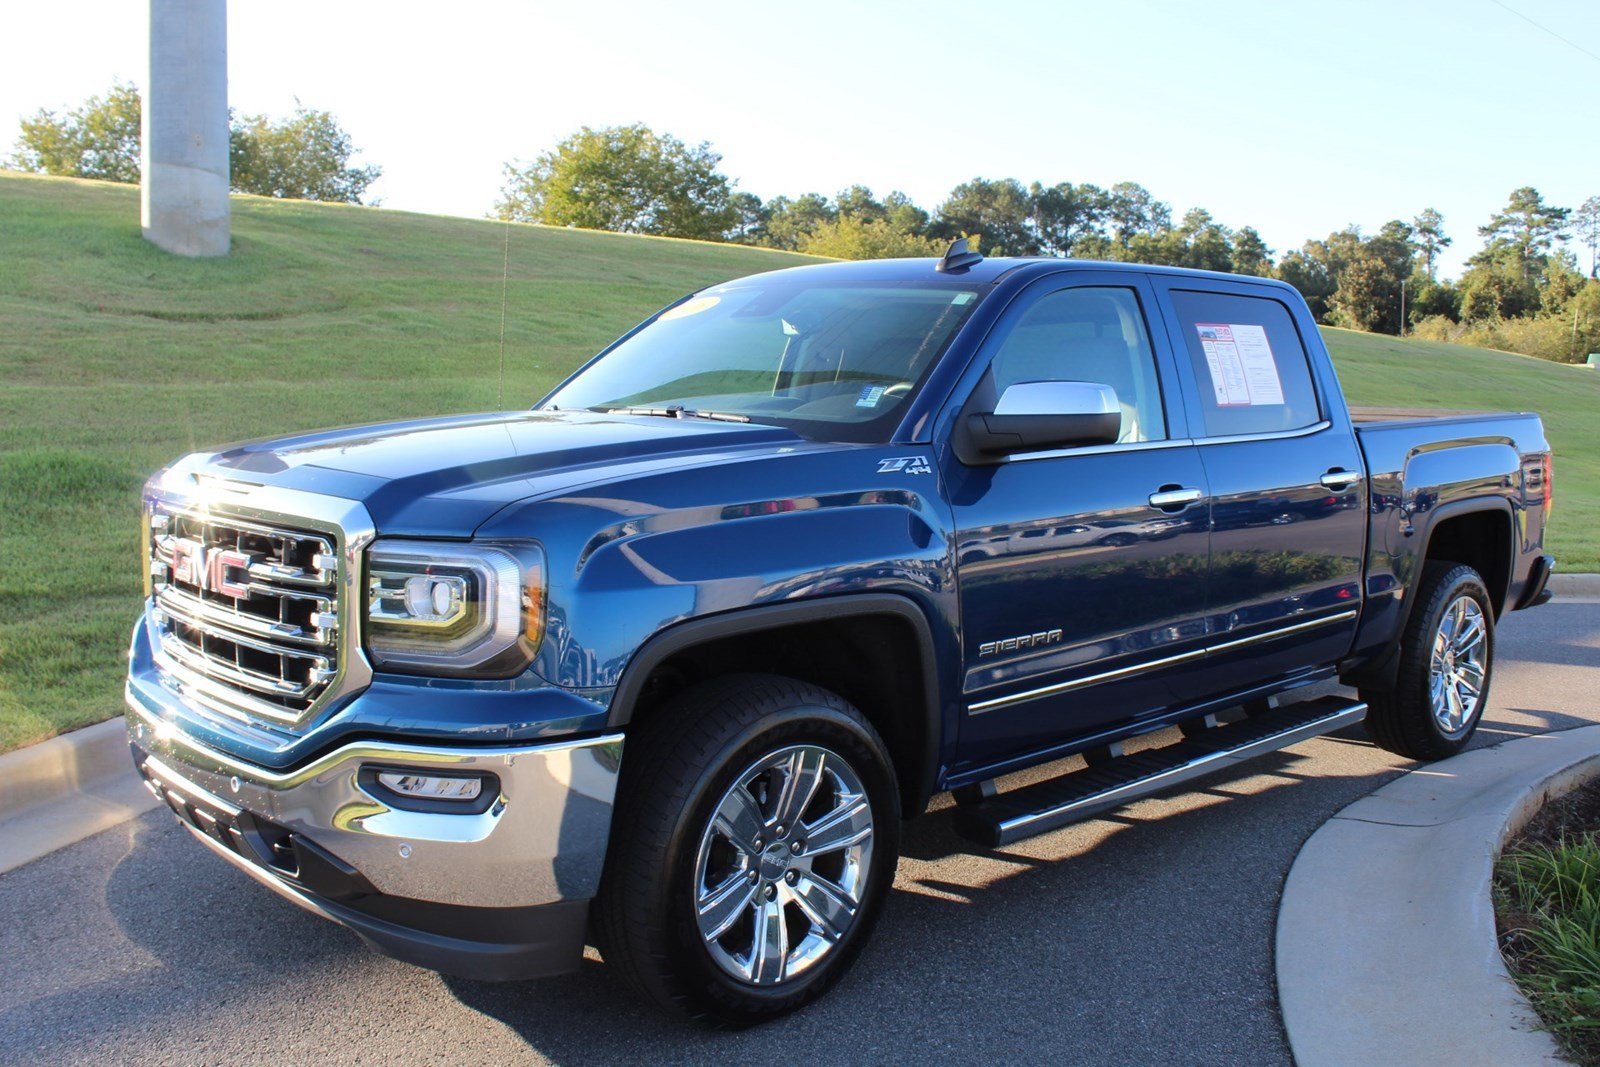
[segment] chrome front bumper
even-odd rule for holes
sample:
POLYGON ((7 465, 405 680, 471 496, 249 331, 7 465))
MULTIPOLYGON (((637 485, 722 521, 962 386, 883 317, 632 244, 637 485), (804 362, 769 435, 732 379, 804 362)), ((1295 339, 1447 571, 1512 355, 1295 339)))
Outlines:
POLYGON ((588 899, 596 893, 606 851, 622 746, 621 735, 525 746, 453 747, 370 741, 350 742, 296 769, 279 772, 242 762, 192 740, 153 713, 139 690, 129 686, 128 736, 139 771, 189 828, 246 871, 297 903, 350 926, 386 953, 434 968, 483 977, 529 977, 564 969, 548 958, 551 939, 576 967, 588 899), (403 810, 364 785, 361 770, 373 766, 433 772, 489 772, 499 781, 499 796, 477 814, 403 810), (508 963, 504 933, 529 928, 539 958, 508 963), (447 933, 448 951, 436 952, 427 947, 447 933), (549 931, 550 920, 576 930, 549 931))

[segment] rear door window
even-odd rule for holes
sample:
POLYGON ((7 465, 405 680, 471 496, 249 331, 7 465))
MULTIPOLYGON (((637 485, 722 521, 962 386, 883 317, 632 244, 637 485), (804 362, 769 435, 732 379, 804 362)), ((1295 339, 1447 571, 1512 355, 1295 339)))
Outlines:
POLYGON ((1170 295, 1193 370, 1200 401, 1201 436, 1211 437, 1291 431, 1314 425, 1322 419, 1306 352, 1287 307, 1274 298, 1174 289, 1170 295))

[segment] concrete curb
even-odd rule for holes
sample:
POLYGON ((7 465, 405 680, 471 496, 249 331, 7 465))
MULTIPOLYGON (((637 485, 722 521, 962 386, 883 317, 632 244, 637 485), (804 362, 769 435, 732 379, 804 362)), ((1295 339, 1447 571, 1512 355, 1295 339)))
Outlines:
POLYGON ((1467 1065, 1565 1064, 1556 1044, 1511 982, 1499 950, 1490 892, 1493 864, 1502 844, 1551 799, 1600 774, 1600 725, 1516 739, 1419 768, 1343 809, 1307 840, 1288 875, 1278 913, 1276 963, 1280 1005, 1295 1060, 1302 1067, 1405 1063, 1467 1065))
POLYGON ((1600 574, 1563 574, 1558 572, 1550 576, 1548 586, 1555 594, 1556 602, 1572 602, 1585 603, 1600 602, 1600 574))
POLYGON ((58 798, 87 784, 95 783, 109 774, 128 769, 127 736, 123 718, 119 716, 114 719, 68 733, 0 756, 0 818, 33 805, 58 798))
POLYGON ((120 717, 51 739, 0 756, 0 874, 122 822, 156 806, 157 802, 139 780, 129 758, 124 720, 120 717))

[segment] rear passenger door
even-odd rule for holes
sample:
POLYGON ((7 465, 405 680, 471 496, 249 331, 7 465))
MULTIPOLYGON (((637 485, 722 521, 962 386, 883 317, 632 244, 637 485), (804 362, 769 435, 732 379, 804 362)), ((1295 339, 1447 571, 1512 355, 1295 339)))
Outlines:
POLYGON ((1190 424, 1212 494, 1212 533, 1207 615, 1211 652, 1191 676, 1195 698, 1213 697, 1332 664, 1348 652, 1355 632, 1366 530, 1364 465, 1330 363, 1310 359, 1308 344, 1322 345, 1303 309, 1292 310, 1292 296, 1276 286, 1174 277, 1157 279, 1180 372, 1190 424))

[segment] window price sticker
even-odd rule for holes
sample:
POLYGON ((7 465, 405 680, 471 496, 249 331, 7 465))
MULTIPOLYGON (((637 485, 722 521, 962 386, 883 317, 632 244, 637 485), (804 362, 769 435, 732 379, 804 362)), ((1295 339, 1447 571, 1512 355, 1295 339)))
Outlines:
POLYGON ((1200 339, 1209 370, 1216 403, 1219 407, 1282 405, 1285 401, 1274 357, 1263 326, 1253 324, 1218 324, 1196 323, 1195 327, 1200 339))

